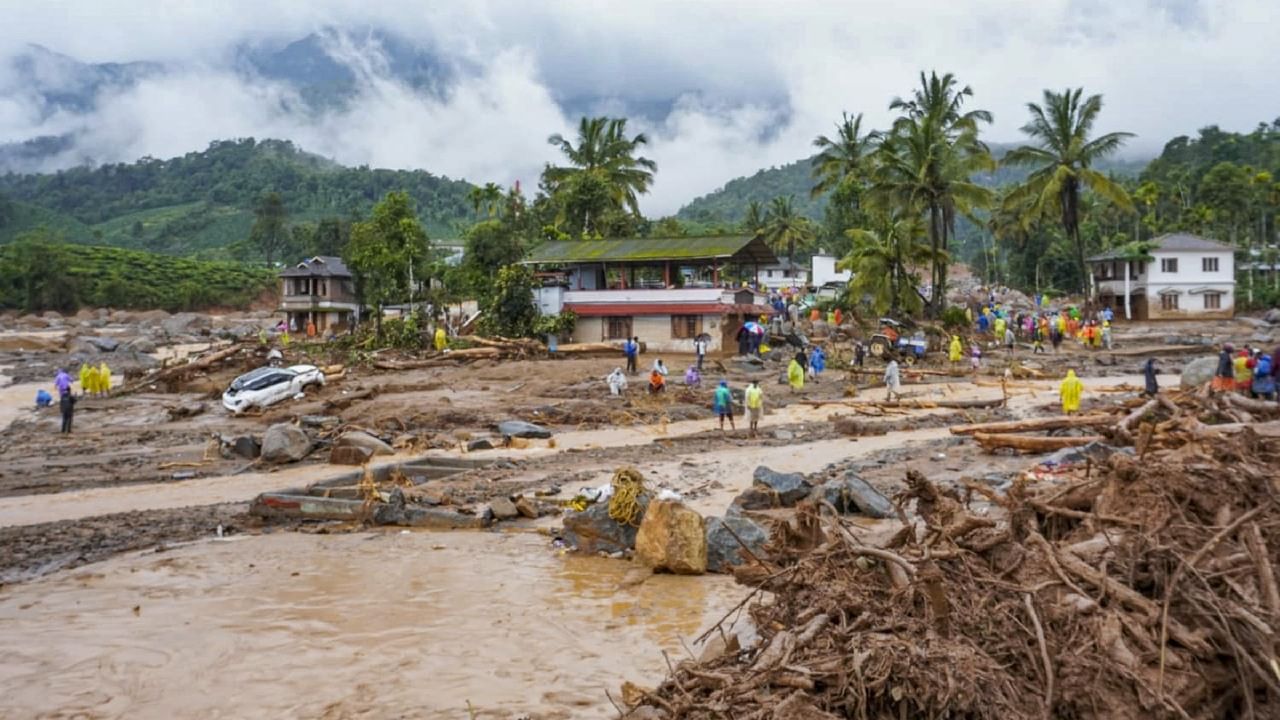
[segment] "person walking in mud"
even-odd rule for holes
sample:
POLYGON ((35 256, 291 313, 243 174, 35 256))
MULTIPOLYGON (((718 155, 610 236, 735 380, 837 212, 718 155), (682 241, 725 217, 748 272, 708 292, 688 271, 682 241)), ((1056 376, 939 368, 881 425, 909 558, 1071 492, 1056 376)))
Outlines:
POLYGON ((736 430, 734 423, 732 404, 732 394, 729 388, 728 381, 721 379, 714 393, 713 404, 713 409, 717 413, 719 420, 719 429, 723 432, 726 418, 728 419, 731 430, 736 430))
POLYGON ((61 434, 71 434, 74 411, 74 407, 77 400, 74 395, 69 392, 61 395, 59 402, 59 406, 61 417, 61 434))
POLYGON ((901 396, 900 388, 901 384, 899 366, 897 360, 891 358, 886 367, 883 379, 886 387, 886 402, 891 402, 896 398, 900 400, 901 396))
POLYGON ((696 355, 696 365, 698 372, 703 372, 704 360, 707 351, 708 345, 706 338, 700 335, 695 341, 694 347, 696 355))
POLYGON ((1158 383, 1155 366, 1156 358, 1148 358, 1144 366, 1144 394, 1150 397, 1155 397, 1159 391, 1158 383))
POLYGON ((758 430, 758 425, 763 413, 763 393, 758 381, 753 380, 744 393, 744 398, 749 424, 750 437, 754 438, 758 430))
POLYGON ((623 348, 626 359, 626 372, 630 375, 635 375, 637 372, 637 361, 639 350, 639 346, 638 337, 634 337, 624 342, 623 348))

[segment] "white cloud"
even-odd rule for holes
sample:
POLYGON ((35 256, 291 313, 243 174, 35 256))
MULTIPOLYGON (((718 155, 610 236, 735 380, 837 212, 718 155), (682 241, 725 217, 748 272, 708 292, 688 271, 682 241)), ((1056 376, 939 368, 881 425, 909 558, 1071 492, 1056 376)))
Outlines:
POLYGON ((546 135, 571 131, 575 123, 556 102, 588 97, 601 106, 624 107, 676 99, 669 117, 632 120, 653 139, 646 153, 660 164, 656 185, 644 204, 647 212, 661 215, 741 174, 807 156, 813 135, 828 132, 842 110, 865 113, 870 124, 884 126, 890 98, 911 92, 920 69, 950 71, 975 89, 974 104, 996 113, 991 140, 1017 141, 1027 101, 1038 100, 1042 89, 1082 86, 1107 98, 1101 129, 1138 132, 1135 149, 1153 153, 1169 138, 1211 123, 1242 130, 1280 115, 1279 54, 1270 36, 1280 24, 1280 4, 1270 0, 1037 0, 846 2, 801 1, 599 3, 586 0, 540 3, 494 0, 436 3, 266 0, 170 4, 162 15, 137 0, 24 2, 0 30, 0 53, 34 41, 88 61, 181 60, 183 68, 109 97, 93 115, 40 118, 17 88, 0 94, 0 142, 78 126, 86 132, 84 147, 99 160, 129 160, 141 155, 168 156, 204 147, 212 139, 241 136, 288 137, 307 149, 350 163, 425 169, 471 180, 532 185, 542 164, 553 157, 546 135), (359 94, 349 108, 317 117, 305 110, 285 87, 245 80, 224 66, 228 46, 248 40, 290 40, 325 26, 386 27, 473 67, 441 99, 422 95, 389 80, 360 47, 338 46, 334 53, 362 72, 359 94))

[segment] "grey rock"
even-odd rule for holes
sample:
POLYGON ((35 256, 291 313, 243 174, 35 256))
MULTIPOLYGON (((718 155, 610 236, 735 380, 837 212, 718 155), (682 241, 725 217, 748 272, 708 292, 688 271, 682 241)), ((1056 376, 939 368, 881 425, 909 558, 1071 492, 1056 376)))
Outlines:
POLYGON ((813 489, 812 485, 800 473, 779 473, 764 466, 758 466, 753 473, 753 485, 776 493, 781 504, 785 507, 790 507, 808 495, 813 489))
POLYGON ((114 352, 120 346, 120 342, 115 338, 103 336, 86 336, 81 339, 97 348, 100 352, 114 352))
POLYGON ((160 325, 164 332, 170 336, 198 334, 200 330, 207 329, 211 326, 211 321, 208 316, 191 313, 180 313, 161 320, 160 325))
POLYGON ((368 450, 373 455, 394 455, 394 449, 382 440, 366 432, 357 430, 350 430, 339 436, 334 442, 334 447, 356 447, 368 450))
POLYGON ((1272 325, 1280 325, 1280 308, 1273 308, 1266 312, 1263 318, 1266 322, 1272 325))
POLYGON ((305 458, 312 448, 310 439, 304 431, 293 425, 285 423, 279 423, 269 427, 263 437, 261 445, 261 459, 269 463, 284 463, 297 461, 305 458))
POLYGON ((1236 318, 1236 320, 1255 328, 1259 328, 1266 329, 1271 323, 1267 320, 1263 318, 1256 318, 1244 316, 1240 316, 1236 318))
POLYGON ((831 480, 819 486, 817 490, 821 497, 842 513, 858 513, 875 518, 891 518, 897 516, 892 504, 884 495, 851 471, 844 478, 831 480))
MULTIPOLYGON (((593 504, 582 512, 571 511, 564 519, 564 537, 565 542, 581 551, 593 554, 599 552, 611 553, 634 549, 638 526, 624 525, 620 524, 609 517, 607 502, 593 504)), ((648 496, 642 495, 639 499, 641 506, 647 509, 649 500, 648 496)))
POLYGON ((323 415, 304 415, 299 420, 303 426, 321 428, 337 426, 341 422, 340 417, 323 415))
POLYGON ((730 514, 725 517, 708 517, 705 524, 707 547, 707 572, 728 572, 731 568, 748 562, 749 557, 743 549, 743 544, 757 557, 762 559, 766 557, 764 547, 769 539, 769 531, 748 517, 730 514))
POLYGON ((145 336, 132 339, 126 344, 125 348, 134 352, 141 353, 151 353, 156 351, 157 347, 156 343, 150 338, 145 336))
POLYGON ((775 508, 779 506, 779 500, 773 492, 765 488, 752 486, 744 491, 732 500, 731 510, 737 508, 748 510, 759 510, 775 508))
POLYGON ((1181 376, 1181 388, 1196 388, 1212 380, 1216 372, 1218 362, 1218 358, 1210 356, 1197 358, 1184 365, 1181 376))
POLYGON ((515 438, 546 439, 551 437, 552 431, 538 425, 518 420, 501 421, 497 427, 498 433, 505 437, 515 438))
POLYGON ((1055 466, 1081 464, 1090 461, 1094 463, 1102 463, 1112 456, 1118 453, 1133 454, 1133 448, 1118 448, 1096 441, 1080 447, 1062 449, 1054 452, 1042 460, 1040 464, 1055 466))
POLYGON ((335 465, 360 466, 369 461, 373 454, 369 449, 355 446, 336 446, 331 448, 329 458, 329 463, 335 465))
POLYGON ((503 497, 497 497, 490 500, 489 506, 495 518, 499 520, 510 520, 520 516, 520 512, 514 503, 510 499, 503 497))
POLYGON ((489 450, 494 448, 493 444, 487 439, 479 439, 471 440, 466 447, 468 452, 480 451, 485 450, 489 450))
POLYGON ((1251 343, 1264 344, 1269 344, 1273 342, 1273 339, 1271 335, 1263 333, 1256 333, 1251 335, 1249 339, 1251 343))
POLYGON ((789 441, 794 439, 795 435, 791 431, 785 430, 775 430, 772 434, 774 438, 778 440, 789 441))
POLYGON ((255 459, 259 457, 261 453, 261 446, 257 439, 251 436, 243 435, 234 438, 230 441, 231 451, 236 455, 246 459, 255 459))

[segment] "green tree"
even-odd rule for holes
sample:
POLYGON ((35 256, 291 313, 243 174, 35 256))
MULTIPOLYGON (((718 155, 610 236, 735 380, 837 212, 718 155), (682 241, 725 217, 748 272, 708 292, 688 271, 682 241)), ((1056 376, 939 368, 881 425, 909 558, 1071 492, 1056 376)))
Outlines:
POLYGON ((549 195, 559 198, 561 210, 559 220, 568 223, 574 232, 589 235, 600 232, 604 215, 609 212, 626 213, 639 219, 638 197, 650 190, 657 167, 653 161, 636 155, 649 139, 642 133, 627 137, 625 118, 582 117, 579 125, 576 145, 557 133, 550 136, 547 141, 558 148, 569 162, 563 166, 546 165, 542 178, 549 195))
POLYGON ((71 257, 66 246, 54 241, 44 229, 22 235, 5 249, 7 259, 0 263, 0 305, 18 307, 27 312, 54 310, 65 313, 74 311, 79 306, 78 285, 68 273, 71 257))
POLYGON ((820 152, 813 157, 811 175, 814 181, 810 194, 815 198, 832 192, 845 184, 860 184, 865 181, 869 174, 871 154, 879 137, 875 132, 864 134, 861 129, 863 118, 861 113, 851 118, 847 113, 843 113, 841 122, 837 124, 837 134, 834 140, 820 134, 812 143, 820 152))
POLYGON ((745 231, 754 236, 762 234, 766 224, 767 212, 762 203, 756 200, 751 200, 748 204, 744 220, 742 226, 745 231))
POLYGON ((932 315, 939 316, 945 303, 950 239, 955 235, 957 215, 969 215, 991 204, 992 192, 970 180, 976 172, 994 167, 989 151, 979 138, 979 123, 991 123, 991 114, 984 110, 964 110, 964 103, 974 94, 970 86, 959 87, 954 75, 921 72, 920 85, 909 99, 895 99, 889 107, 902 113, 881 141, 870 191, 872 199, 882 212, 918 208, 926 215, 931 251, 931 295, 929 305, 932 315))
POLYGON ((291 237, 287 227, 287 212, 280 194, 273 191, 264 194, 255 205, 254 210, 255 219, 249 235, 250 244, 258 250, 268 266, 272 266, 277 257, 288 247, 291 237))
POLYGON ((1015 148, 1004 157, 1005 164, 1035 166, 1026 181, 1007 197, 1010 202, 1019 203, 1030 197, 1029 211, 1039 218, 1050 207, 1057 209, 1064 233, 1074 247, 1082 292, 1088 292, 1088 275, 1085 259, 1085 247, 1081 232, 1081 193, 1086 188, 1129 212, 1134 212, 1129 195, 1121 185, 1091 167, 1100 160, 1115 153, 1132 134, 1125 132, 1108 133, 1091 139, 1094 125, 1102 108, 1102 96, 1095 94, 1082 99, 1082 87, 1057 93, 1046 89, 1043 94, 1043 104, 1028 103, 1031 119, 1022 129, 1036 144, 1015 148))
POLYGON ((406 299, 413 303, 417 282, 424 279, 421 269, 429 259, 429 240, 414 211, 411 198, 405 192, 391 192, 375 206, 369 220, 356 223, 353 227, 345 258, 348 265, 356 276, 365 303, 374 305, 377 334, 381 340, 383 308, 389 303, 406 299))
POLYGON ((852 271, 853 275, 848 291, 850 298, 856 302, 865 296, 869 298, 874 312, 879 315, 887 312, 897 317, 901 312, 914 313, 921 309, 922 301, 914 276, 909 273, 909 266, 928 263, 931 259, 931 248, 924 240, 926 234, 921 216, 914 212, 906 212, 893 217, 883 216, 876 218, 875 229, 850 229, 845 232, 852 242, 852 250, 837 263, 837 269, 852 271))
POLYGON ((488 217, 493 217, 498 213, 502 206, 503 197, 502 188, 494 183, 490 182, 482 186, 473 187, 468 193, 467 198, 472 205, 478 220, 482 214, 482 208, 488 217))
POLYGON ((767 213, 762 233, 766 242, 777 252, 784 252, 789 262, 793 262, 797 249, 805 250, 811 247, 814 239, 814 230, 809 219, 794 212, 791 196, 773 198, 767 213))
POLYGON ((482 314, 480 322, 481 328, 486 334, 507 337, 526 337, 532 335, 538 316, 533 294, 536 288, 536 283, 530 268, 524 265, 508 265, 500 269, 493 280, 493 292, 481 299, 480 308, 482 314))

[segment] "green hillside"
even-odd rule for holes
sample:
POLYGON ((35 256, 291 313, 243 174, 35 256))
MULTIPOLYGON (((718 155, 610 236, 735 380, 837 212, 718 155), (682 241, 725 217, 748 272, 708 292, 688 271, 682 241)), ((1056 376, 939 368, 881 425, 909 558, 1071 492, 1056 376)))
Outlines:
POLYGON ((120 308, 161 308, 173 311, 215 307, 244 307, 275 286, 275 272, 262 266, 233 262, 202 261, 119 248, 51 242, 44 236, 33 234, 0 247, 0 309, 42 310, 46 309, 73 310, 80 306, 106 306, 120 308))
MULTIPOLYGON (((810 174, 811 157, 782 166, 759 170, 753 175, 730 180, 722 188, 693 200, 679 210, 676 217, 682 221, 702 225, 733 225, 741 222, 751 201, 767 204, 773 197, 792 195, 796 212, 817 221, 822 219, 826 204, 826 197, 812 199, 809 194, 813 184, 810 174)), ((998 187, 1019 182, 1027 176, 1026 168, 1000 167, 994 172, 977 176, 976 181, 988 187, 998 187)), ((1099 170, 1129 176, 1137 176, 1147 164, 1146 160, 1111 159, 1100 165, 1099 170)), ((993 156, 1000 158, 1016 145, 1010 144, 990 144, 993 156)))
POLYGON ((0 242, 7 242, 40 225, 71 242, 105 244, 171 254, 229 257, 226 247, 246 237, 253 220, 252 207, 265 192, 273 191, 282 195, 291 224, 364 214, 389 191, 404 190, 414 199, 421 220, 433 237, 455 236, 458 223, 469 220, 473 211, 466 196, 472 185, 419 170, 407 171, 346 167, 302 151, 287 141, 247 139, 212 143, 207 150, 167 160, 144 158, 135 163, 76 168, 52 174, 0 176, 0 242))

